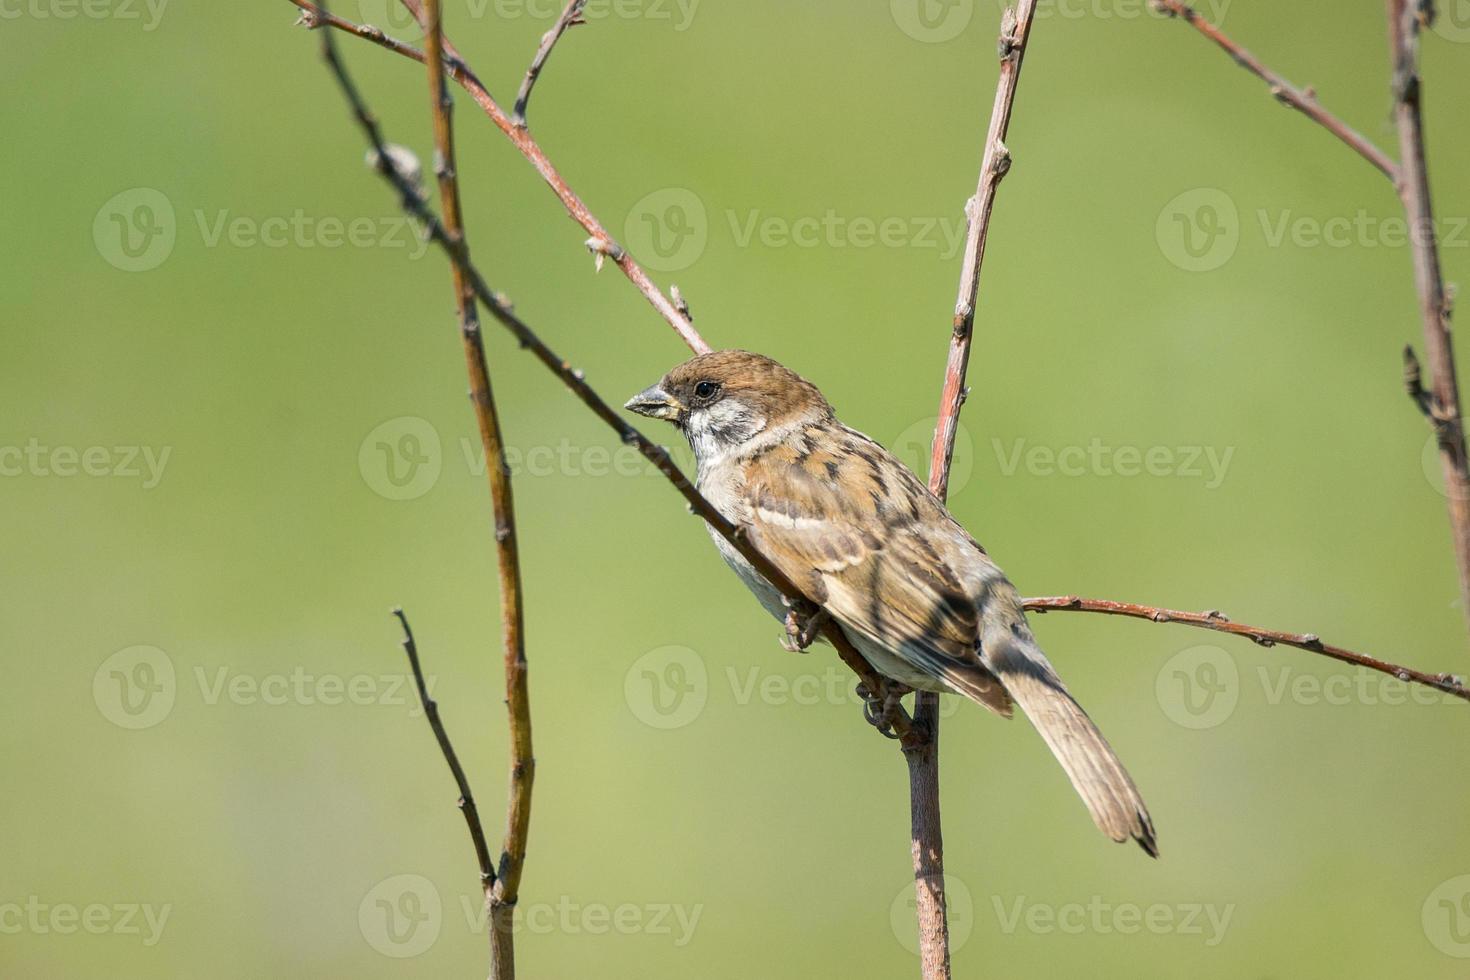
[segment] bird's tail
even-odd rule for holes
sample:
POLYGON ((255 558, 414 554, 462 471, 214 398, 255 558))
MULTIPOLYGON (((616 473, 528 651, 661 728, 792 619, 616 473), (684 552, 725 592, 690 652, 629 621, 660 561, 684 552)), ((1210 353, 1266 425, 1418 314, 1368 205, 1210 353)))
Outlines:
POLYGON ((997 624, 986 628, 981 643, 983 660, 1026 714, 1062 766, 1100 829, 1114 841, 1136 840, 1150 856, 1159 856, 1152 820, 1136 786, 1095 724, 1074 700, 1024 626, 1014 629, 997 624))

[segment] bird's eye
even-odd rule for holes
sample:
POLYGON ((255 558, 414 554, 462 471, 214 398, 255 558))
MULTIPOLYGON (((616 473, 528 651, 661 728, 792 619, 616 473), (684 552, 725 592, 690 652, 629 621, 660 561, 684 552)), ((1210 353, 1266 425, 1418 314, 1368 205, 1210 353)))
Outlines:
POLYGON ((694 391, 696 398, 704 402, 712 401, 720 391, 721 386, 717 382, 705 380, 696 384, 694 391))

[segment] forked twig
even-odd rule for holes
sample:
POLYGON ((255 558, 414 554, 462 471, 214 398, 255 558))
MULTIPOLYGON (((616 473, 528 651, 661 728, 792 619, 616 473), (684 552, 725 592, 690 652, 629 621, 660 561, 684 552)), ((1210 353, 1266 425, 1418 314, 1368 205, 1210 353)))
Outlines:
POLYGON ((1282 103, 1300 112, 1329 131, 1395 183, 1399 181, 1399 167, 1388 155, 1342 120, 1321 106, 1312 88, 1298 88, 1265 65, 1203 17, 1191 6, 1181 0, 1153 0, 1155 9, 1179 18, 1221 48, 1239 65, 1266 83, 1272 96, 1282 103))
POLYGON ((418 693, 427 719, 456 784, 459 795, 457 804, 464 816, 476 855, 483 889, 488 896, 496 880, 496 873, 474 799, 467 779, 439 713, 437 702, 431 697, 422 669, 415 638, 403 608, 394 608, 392 613, 400 622, 404 635, 402 645, 408 657, 418 693))
MULTIPOLYGON (((569 214, 589 235, 587 244, 598 256, 612 260, 647 300, 694 352, 702 353, 711 349, 670 299, 652 281, 646 272, 606 229, 556 169, 527 129, 517 125, 504 111, 446 37, 444 44, 446 73, 462 87, 537 171, 567 209, 569 214)), ((300 23, 311 29, 330 28, 357 36, 402 56, 421 62, 425 60, 424 53, 377 30, 330 15, 310 0, 288 0, 303 12, 300 23)), ((422 20, 421 0, 401 0, 405 7, 422 20)))
MULTIPOLYGON (((524 637, 524 614, 513 493, 473 289, 460 265, 452 264, 451 273, 471 397, 481 437, 495 521, 494 534, 500 588, 503 655, 510 752, 506 827, 496 879, 486 897, 493 980, 513 980, 515 973, 513 915, 526 854, 535 770, 524 637)), ((435 146, 435 169, 440 191, 444 234, 468 255, 457 174, 451 100, 445 82, 441 0, 425 0, 426 60, 435 146)))
POLYGON ((1433 8, 1420 0, 1387 0, 1395 120, 1402 161, 1397 189, 1408 220, 1410 246, 1431 388, 1419 403, 1432 424, 1440 456, 1454 552, 1459 575, 1462 612, 1470 621, 1470 471, 1450 326, 1451 302, 1442 278, 1435 220, 1429 188, 1422 119, 1423 85, 1418 66, 1418 46, 1423 17, 1432 17, 1433 8))
POLYGON ((518 127, 525 128, 527 124, 526 113, 532 91, 554 47, 568 29, 586 23, 582 16, 587 0, 569 0, 567 6, 551 29, 545 33, 518 93, 514 106, 512 120, 518 127))

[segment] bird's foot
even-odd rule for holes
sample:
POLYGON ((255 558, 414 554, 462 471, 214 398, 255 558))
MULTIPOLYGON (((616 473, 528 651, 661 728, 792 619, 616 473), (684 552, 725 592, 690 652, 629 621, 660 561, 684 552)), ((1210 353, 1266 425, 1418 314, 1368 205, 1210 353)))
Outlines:
POLYGON ((793 604, 788 608, 785 620, 786 635, 781 638, 781 643, 784 649, 792 653, 801 653, 806 651, 817 638, 818 633, 828 618, 826 610, 820 608, 812 609, 793 604))
POLYGON ((894 681, 884 679, 880 681, 880 691, 876 693, 870 691, 866 683, 860 681, 855 692, 864 700, 863 711, 865 720, 886 737, 898 740, 901 736, 893 731, 893 722, 900 707, 902 697, 911 692, 911 689, 894 681))

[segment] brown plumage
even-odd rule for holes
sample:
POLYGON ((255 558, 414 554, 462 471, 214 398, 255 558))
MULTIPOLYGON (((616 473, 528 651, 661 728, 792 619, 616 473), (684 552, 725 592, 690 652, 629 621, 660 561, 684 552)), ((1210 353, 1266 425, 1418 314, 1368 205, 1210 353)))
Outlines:
MULTIPOLYGON (((840 423, 817 387, 768 358, 743 351, 720 351, 690 359, 627 404, 631 411, 672 422, 687 436, 696 454, 699 489, 726 518, 747 531, 753 544, 829 613, 877 671, 912 688, 959 693, 1008 718, 1017 702, 1056 756, 1102 831, 1115 841, 1136 840, 1150 855, 1158 855, 1152 822, 1137 789, 1100 732, 1069 693, 1031 634, 1018 592, 980 546, 915 475, 877 443, 840 423)), ((723 557, 778 620, 786 616, 785 600, 724 539, 711 533, 723 557)))

